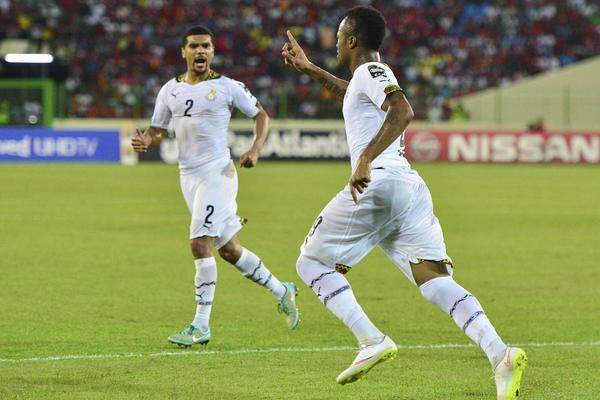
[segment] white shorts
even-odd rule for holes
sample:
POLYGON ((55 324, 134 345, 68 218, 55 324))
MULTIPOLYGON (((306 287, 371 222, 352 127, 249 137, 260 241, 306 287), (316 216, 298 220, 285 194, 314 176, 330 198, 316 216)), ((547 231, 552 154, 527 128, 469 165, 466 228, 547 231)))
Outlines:
POLYGON ((373 169, 372 180, 365 192, 360 197, 357 205, 353 202, 348 185, 336 195, 323 210, 309 232, 301 248, 301 254, 319 261, 343 273, 357 263, 378 245, 414 284, 410 263, 416 264, 425 260, 446 262, 449 273, 452 273, 451 261, 447 254, 442 232, 438 219, 434 216, 431 195, 425 183, 417 172, 408 167, 396 168, 390 169, 373 169))
POLYGON ((219 159, 192 171, 187 171, 180 175, 181 189, 186 203, 191 214, 190 233, 190 239, 206 236, 216 237, 216 247, 219 248, 226 244, 242 227, 240 219, 237 215, 237 206, 236 199, 238 187, 237 173, 233 162, 229 159, 219 159))

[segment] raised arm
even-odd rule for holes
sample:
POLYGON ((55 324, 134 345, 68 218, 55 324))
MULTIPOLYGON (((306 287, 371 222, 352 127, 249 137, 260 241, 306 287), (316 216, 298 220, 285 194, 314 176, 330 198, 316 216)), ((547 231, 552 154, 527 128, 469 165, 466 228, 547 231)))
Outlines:
POLYGON ((167 130, 165 129, 150 126, 147 130, 136 129, 136 135, 132 139, 132 146, 134 150, 139 153, 143 152, 147 152, 148 148, 152 145, 158 145, 167 135, 167 130))
POLYGON ((260 103, 257 102, 257 106, 260 110, 254 119, 254 140, 250 149, 240 157, 240 167, 245 168, 250 168, 255 167, 269 132, 269 116, 260 103))
POLYGON ((343 98, 344 95, 348 86, 348 81, 342 79, 335 76, 310 62, 305 53, 288 29, 287 34, 289 42, 285 43, 282 49, 282 55, 286 64, 292 66, 302 73, 305 73, 313 79, 319 82, 328 90, 337 97, 343 98))
POLYGON ((386 99, 381 107, 387 114, 378 132, 369 143, 359 158, 357 165, 349 181, 351 194, 355 204, 358 200, 356 192, 363 193, 371 179, 371 162, 387 148, 404 132, 414 115, 412 108, 404 95, 402 91, 396 91, 387 95, 386 99))

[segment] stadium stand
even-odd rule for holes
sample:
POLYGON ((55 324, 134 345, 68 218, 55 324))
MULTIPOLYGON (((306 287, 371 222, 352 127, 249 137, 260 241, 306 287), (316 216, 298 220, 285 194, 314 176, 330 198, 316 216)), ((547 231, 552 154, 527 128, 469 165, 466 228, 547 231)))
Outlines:
MULTIPOLYGON (((272 114, 279 117, 302 118, 339 117, 339 106, 319 85, 286 70, 279 56, 286 28, 290 26, 315 62, 329 69, 335 68, 336 27, 345 9, 356 3, 347 1, 251 1, 195 1, 129 0, 125 1, 27 0, 20 2, 0 0, 0 39, 13 38, 27 39, 35 46, 48 48, 68 69, 64 84, 69 98, 68 117, 149 117, 156 94, 164 82, 182 71, 180 52, 180 35, 188 26, 204 23, 217 34, 214 69, 246 83, 272 114)), ((600 6, 593 0, 396 0, 371 2, 386 15, 389 31, 383 54, 407 92, 418 118, 433 121, 447 120, 458 114, 450 101, 453 97, 516 81, 523 77, 555 69, 600 54, 600 6)))

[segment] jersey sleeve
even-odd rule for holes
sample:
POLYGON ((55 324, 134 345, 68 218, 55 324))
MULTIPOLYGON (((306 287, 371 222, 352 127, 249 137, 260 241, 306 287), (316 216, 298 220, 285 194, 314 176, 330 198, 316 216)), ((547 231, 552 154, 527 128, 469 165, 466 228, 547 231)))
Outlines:
POLYGON ((251 118, 255 117, 259 113, 259 109, 257 106, 257 99, 242 82, 231 79, 230 82, 231 92, 233 105, 241 111, 247 116, 251 118))
POLYGON ((164 129, 168 128, 171 117, 171 112, 167 104, 167 98, 168 94, 167 85, 166 83, 160 90, 157 96, 154 109, 153 115, 151 121, 151 126, 164 129))
POLYGON ((384 102, 388 94, 397 91, 403 91, 399 85, 391 69, 386 64, 380 63, 370 63, 362 72, 360 82, 361 87, 359 90, 366 94, 369 99, 380 108, 384 102))

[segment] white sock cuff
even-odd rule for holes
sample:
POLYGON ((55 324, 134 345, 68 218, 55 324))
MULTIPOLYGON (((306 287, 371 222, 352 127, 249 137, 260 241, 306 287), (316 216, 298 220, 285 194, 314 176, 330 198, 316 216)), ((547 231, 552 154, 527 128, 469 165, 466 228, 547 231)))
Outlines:
POLYGON ((243 267, 249 256, 254 255, 252 252, 245 248, 242 248, 242 252, 238 260, 236 261, 235 266, 239 267, 243 267))
POLYGON ((194 261, 196 268, 196 269, 200 269, 212 266, 216 266, 216 260, 213 256, 208 258, 204 258, 196 259, 194 261))
POLYGON ((450 282, 454 283, 453 277, 448 276, 445 276, 432 279, 419 286, 419 288, 424 297, 431 302, 435 299, 436 295, 440 287, 448 285, 450 282))

